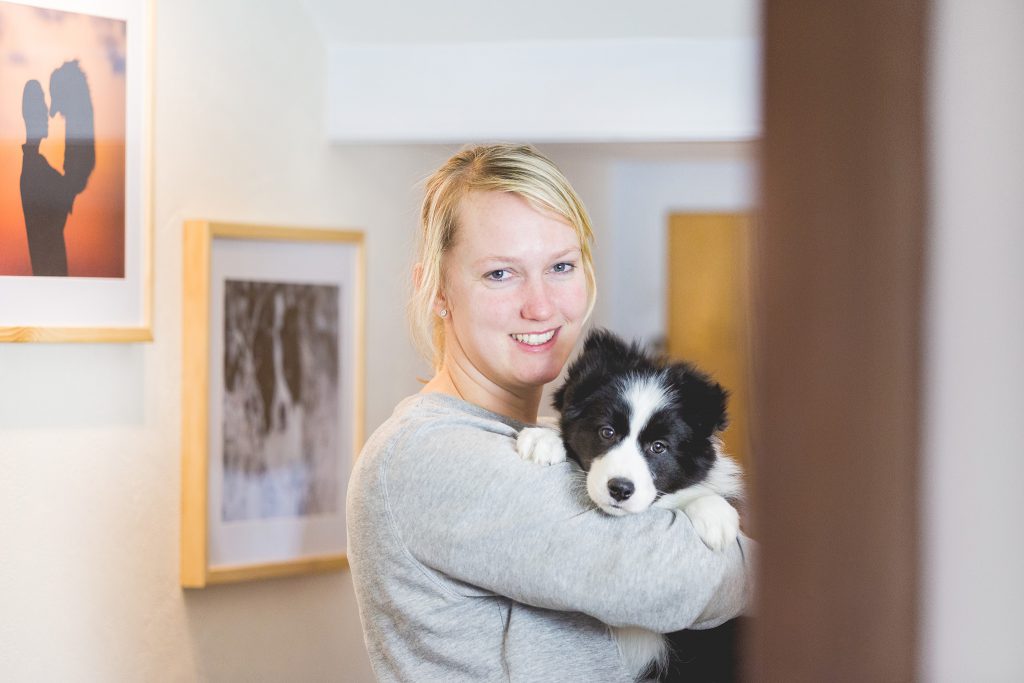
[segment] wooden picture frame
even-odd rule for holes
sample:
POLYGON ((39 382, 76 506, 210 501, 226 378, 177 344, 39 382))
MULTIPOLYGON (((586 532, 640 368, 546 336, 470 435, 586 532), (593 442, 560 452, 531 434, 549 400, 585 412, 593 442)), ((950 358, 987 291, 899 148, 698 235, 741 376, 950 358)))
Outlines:
POLYGON ((5 65, 0 75, 0 101, 16 104, 11 115, 0 118, 0 342, 139 342, 152 340, 152 169, 154 0, 0 0, 0 55, 5 65))
POLYGON ((181 585, 196 589, 215 584, 347 568, 344 501, 349 474, 363 439, 364 331, 364 237, 359 231, 304 229, 188 221, 184 231, 181 585))

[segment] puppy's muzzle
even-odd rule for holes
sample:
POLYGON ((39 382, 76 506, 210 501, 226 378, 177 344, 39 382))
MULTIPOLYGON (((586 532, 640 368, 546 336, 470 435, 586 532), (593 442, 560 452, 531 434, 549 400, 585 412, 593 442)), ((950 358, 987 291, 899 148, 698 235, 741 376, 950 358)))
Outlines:
POLYGON ((619 477, 609 480, 608 485, 608 492, 614 501, 621 502, 630 498, 635 491, 635 486, 631 480, 619 477))

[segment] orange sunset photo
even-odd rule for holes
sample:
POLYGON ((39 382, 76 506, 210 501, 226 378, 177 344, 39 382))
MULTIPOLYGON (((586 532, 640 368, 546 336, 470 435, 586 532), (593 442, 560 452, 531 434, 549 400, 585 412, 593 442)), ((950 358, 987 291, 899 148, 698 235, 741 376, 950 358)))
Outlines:
POLYGON ((0 276, 123 278, 125 271, 125 198, 126 26, 124 21, 45 9, 0 1, 0 276))

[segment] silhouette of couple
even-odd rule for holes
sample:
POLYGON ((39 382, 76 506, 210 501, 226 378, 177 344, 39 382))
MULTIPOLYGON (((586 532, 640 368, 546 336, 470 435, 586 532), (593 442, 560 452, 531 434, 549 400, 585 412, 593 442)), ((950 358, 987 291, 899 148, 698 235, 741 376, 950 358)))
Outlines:
POLYGON ((24 86, 22 107, 26 128, 26 142, 23 146, 23 164, 20 182, 21 195, 33 275, 38 276, 68 276, 68 268, 64 229, 76 197, 84 190, 95 167, 95 147, 93 109, 87 80, 77 60, 65 63, 53 72, 50 79, 50 107, 47 106, 43 89, 38 80, 29 80, 24 86), (63 173, 52 167, 39 152, 40 141, 49 135, 49 118, 60 114, 65 117, 65 144, 63 173))

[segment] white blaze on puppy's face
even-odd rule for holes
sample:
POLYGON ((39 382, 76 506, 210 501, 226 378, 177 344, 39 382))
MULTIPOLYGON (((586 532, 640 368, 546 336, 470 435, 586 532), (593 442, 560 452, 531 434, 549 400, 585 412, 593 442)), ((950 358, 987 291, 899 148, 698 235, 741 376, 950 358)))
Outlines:
POLYGON ((629 429, 627 435, 606 453, 593 461, 587 477, 588 495, 607 513, 618 516, 642 512, 651 506, 657 497, 657 490, 639 436, 653 415, 668 404, 670 400, 663 385, 654 378, 641 380, 627 380, 622 388, 622 395, 628 414, 629 429), (634 490, 628 498, 616 501, 609 489, 609 481, 624 480, 631 483, 634 490))

